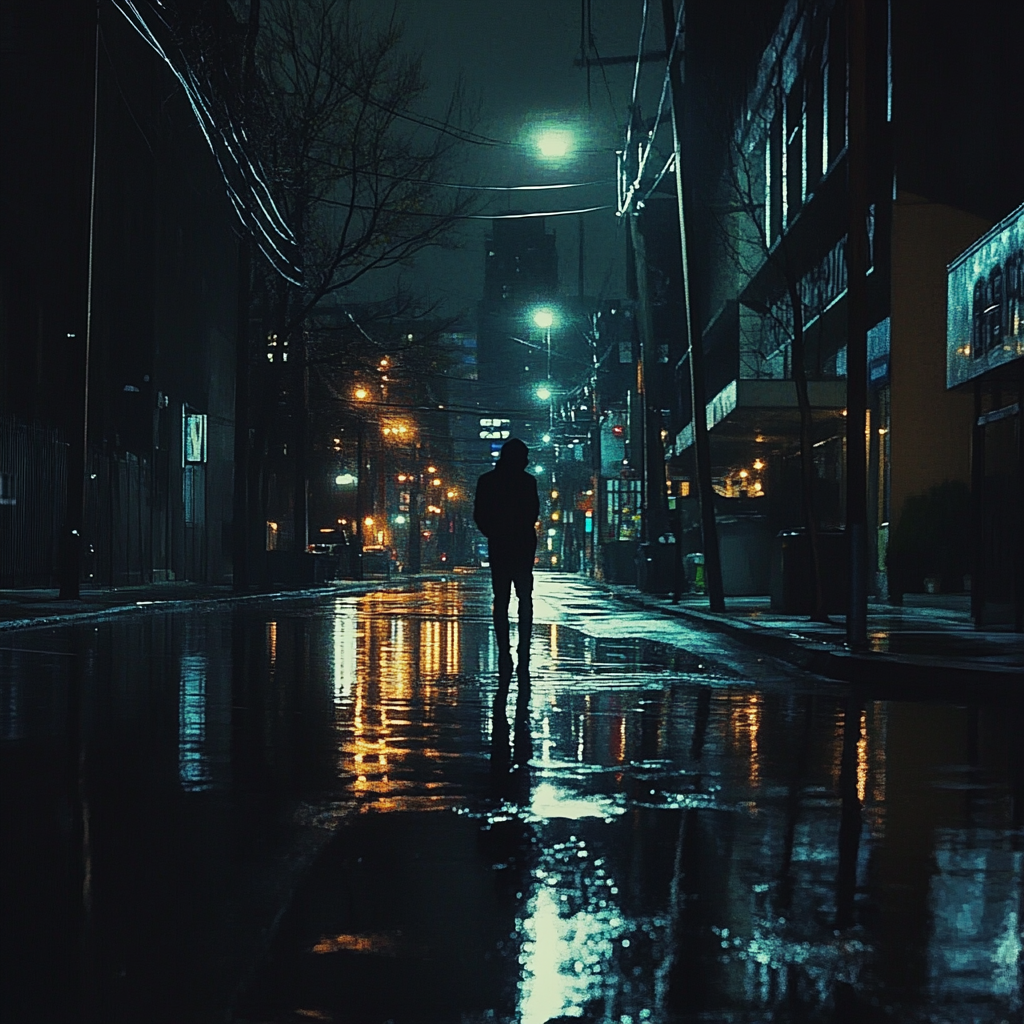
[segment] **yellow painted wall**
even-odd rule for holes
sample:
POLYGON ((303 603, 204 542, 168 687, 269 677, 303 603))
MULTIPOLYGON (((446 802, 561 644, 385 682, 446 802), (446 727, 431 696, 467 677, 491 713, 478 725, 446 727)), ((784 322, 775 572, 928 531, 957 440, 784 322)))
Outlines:
POLYGON ((891 383, 891 510, 893 525, 898 519, 905 499, 945 480, 970 481, 970 450, 973 395, 970 391, 946 391, 946 265, 991 227, 989 222, 952 207, 932 202, 910 193, 899 192, 893 210, 892 246, 890 379, 891 383))

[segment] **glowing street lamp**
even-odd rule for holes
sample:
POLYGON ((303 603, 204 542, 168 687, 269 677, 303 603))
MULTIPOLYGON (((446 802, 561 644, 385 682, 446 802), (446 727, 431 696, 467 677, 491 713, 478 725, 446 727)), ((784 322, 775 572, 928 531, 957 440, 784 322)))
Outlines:
POLYGON ((552 310, 546 307, 542 307, 533 312, 533 319, 536 326, 542 329, 548 330, 553 326, 555 319, 552 310))
POLYGON ((535 140, 540 156, 547 160, 557 160, 564 159, 571 152, 573 145, 573 136, 571 132, 565 129, 546 128, 537 133, 535 140))
MULTIPOLYGON (((543 401, 549 401, 552 397, 552 391, 545 385, 541 385, 536 390, 536 396, 543 401)), ((550 435, 545 435, 546 439, 550 440, 550 435)))
POLYGON ((533 312, 532 317, 534 324, 545 332, 546 372, 547 379, 551 378, 551 329, 556 321, 555 312, 549 307, 539 307, 533 312))

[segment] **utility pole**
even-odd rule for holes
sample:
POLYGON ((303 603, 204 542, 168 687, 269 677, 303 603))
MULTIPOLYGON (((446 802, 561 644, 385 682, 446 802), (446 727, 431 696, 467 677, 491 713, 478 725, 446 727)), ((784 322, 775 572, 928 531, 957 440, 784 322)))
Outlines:
MULTIPOLYGON (((251 347, 250 321, 252 253, 252 237, 250 227, 245 224, 238 246, 235 358, 235 387, 233 473, 233 528, 232 532, 233 586, 234 591, 246 591, 252 582, 251 563, 255 546, 254 526, 250 518, 251 508, 250 475, 251 469, 250 442, 251 397, 250 393, 251 347)), ((260 0, 250 0, 243 54, 240 106, 242 127, 246 124, 255 83, 255 45, 261 10, 260 0)))
MULTIPOLYGON (((635 432, 630 426, 630 438, 639 437, 642 447, 641 465, 642 481, 641 504, 641 541, 652 544, 665 531, 667 517, 665 508, 664 463, 661 444, 650 396, 650 384, 654 362, 654 333, 648 284, 646 242, 638 215, 629 218, 635 266, 638 324, 640 345, 636 385, 639 427, 635 432)), ((631 461, 636 461, 635 454, 631 449, 631 461)))
MULTIPOLYGON (((88 464, 89 390, 94 282, 95 216, 97 178, 100 24, 100 10, 98 2, 94 10, 92 38, 93 79, 87 231, 87 264, 84 317, 84 333, 80 360, 82 388, 80 408, 72 415, 69 441, 65 514, 60 540, 58 573, 59 577, 59 599, 64 600, 79 600, 80 594, 81 564, 86 495, 85 480, 88 464)), ((78 293, 69 305, 74 311, 68 322, 76 326, 76 330, 67 332, 68 350, 73 353, 78 348, 77 325, 81 322, 77 307, 78 293)), ((72 158, 84 156, 85 145, 71 149, 72 158)), ((76 141, 83 144, 84 140, 80 135, 76 141)))
POLYGON ((295 445, 294 514, 294 549, 301 556, 306 553, 308 541, 308 444, 309 398, 307 338, 303 327, 300 323, 294 331, 292 352, 295 363, 296 396, 294 430, 295 445))
POLYGON ((421 571, 422 563, 422 547, 420 509, 421 480, 420 465, 420 452, 418 444, 414 449, 414 463, 409 492, 409 527, 407 560, 409 572, 415 575, 421 571))
POLYGON ((673 0, 662 0, 662 9, 666 51, 671 57, 669 68, 670 95, 673 132, 673 148, 681 248, 685 337, 689 359, 691 390, 691 409, 698 495, 701 517, 705 577, 711 612, 725 611, 720 554, 714 506, 714 493, 711 481, 710 445, 706 420, 706 383, 703 346, 700 338, 695 336, 692 313, 685 208, 684 176, 681 158, 682 112, 682 80, 680 47, 675 45, 677 29, 673 0))
POLYGON ((363 578, 364 514, 363 494, 364 472, 364 452, 363 448, 364 434, 364 426, 361 419, 358 424, 357 435, 357 465, 355 527, 353 542, 352 575, 358 581, 363 578))
POLYGON ((249 426, 250 416, 250 315, 251 237, 246 230, 239 239, 238 252, 237 316, 235 354, 234 454, 232 551, 233 559, 233 590, 246 591, 250 584, 250 563, 251 533, 249 492, 250 450, 249 426))
POLYGON ((864 0, 848 0, 847 7, 849 82, 849 120, 847 150, 849 223, 846 253, 848 278, 847 291, 848 334, 847 349, 846 494, 846 529, 848 541, 849 585, 846 631, 848 646, 859 647, 866 645, 867 582, 866 431, 867 390, 867 271, 868 257, 867 214, 866 33, 864 0))

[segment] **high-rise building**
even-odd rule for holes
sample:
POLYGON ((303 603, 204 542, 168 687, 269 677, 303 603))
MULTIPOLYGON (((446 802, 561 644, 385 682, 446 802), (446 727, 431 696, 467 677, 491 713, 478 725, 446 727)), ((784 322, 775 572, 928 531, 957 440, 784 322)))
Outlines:
POLYGON ((542 368, 543 354, 536 349, 537 342, 529 337, 537 332, 530 315, 532 307, 556 300, 558 288, 557 257, 555 234, 546 230, 544 218, 493 220, 492 232, 486 239, 484 296, 478 307, 478 372, 480 382, 502 386, 504 402, 518 404, 516 391, 530 382, 542 368))

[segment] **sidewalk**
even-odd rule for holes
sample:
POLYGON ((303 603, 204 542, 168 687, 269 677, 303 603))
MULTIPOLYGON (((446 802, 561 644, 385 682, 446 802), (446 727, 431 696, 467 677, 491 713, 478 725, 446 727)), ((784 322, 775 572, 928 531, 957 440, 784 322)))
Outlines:
POLYGON ((687 595, 676 605, 665 597, 642 593, 629 586, 596 584, 621 602, 675 616, 730 636, 807 671, 839 681, 942 691, 982 688, 1024 699, 1024 634, 1000 631, 975 631, 966 599, 921 596, 908 598, 905 605, 868 604, 868 649, 852 652, 845 644, 845 616, 833 616, 830 624, 811 623, 807 618, 785 615, 771 611, 768 597, 727 598, 725 613, 710 613, 705 595, 687 595))
POLYGON ((263 601, 338 593, 362 592, 368 589, 383 588, 406 582, 409 577, 401 577, 395 580, 373 578, 364 580, 340 580, 305 589, 298 589, 235 593, 229 585, 217 586, 184 581, 164 582, 114 588, 98 587, 83 587, 78 601, 60 601, 58 589, 0 589, 0 630, 57 625, 152 609, 167 610, 184 609, 199 603, 223 603, 247 601, 263 601))

